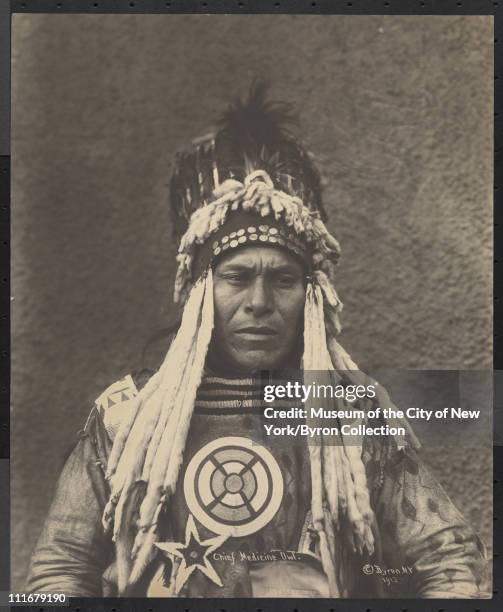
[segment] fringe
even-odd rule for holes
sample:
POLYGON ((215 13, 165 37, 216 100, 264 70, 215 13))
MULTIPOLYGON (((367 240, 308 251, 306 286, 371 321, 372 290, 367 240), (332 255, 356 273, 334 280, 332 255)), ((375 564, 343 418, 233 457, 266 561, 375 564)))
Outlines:
POLYGON ((213 327, 213 295, 212 276, 211 271, 194 285, 186 305, 179 330, 158 373, 153 376, 139 395, 140 401, 133 417, 122 425, 114 442, 115 446, 108 467, 111 477, 112 493, 103 516, 104 525, 109 526, 113 519, 119 577, 119 589, 123 594, 141 575, 153 554, 153 544, 157 536, 157 521, 163 505, 167 500, 164 482, 168 472, 170 489, 174 489, 179 471, 196 393, 202 377, 205 358, 213 327), (133 514, 133 508, 141 508, 138 522, 133 514), (139 483, 144 495, 137 495, 139 483), (138 532, 133 528, 138 523, 138 532))
MULTIPOLYGON (((324 503, 324 490, 322 458, 322 449, 323 439, 319 437, 308 444, 310 460, 312 493, 311 506, 314 527, 318 533, 320 546, 320 552, 323 569, 328 579, 330 597, 339 597, 339 592, 333 554, 333 549, 328 543, 326 517, 323 507, 324 503)), ((320 303, 320 289, 308 283, 306 294, 304 317, 304 343, 303 370, 312 372, 326 369, 326 348, 325 333, 322 302, 320 303)), ((325 490, 328 485, 325 481, 325 490)))
MULTIPOLYGON (((142 538, 144 532, 140 529, 134 547, 133 553, 136 557, 129 582, 134 583, 141 575, 152 557, 158 519, 163 505, 169 501, 169 496, 174 492, 178 478, 198 387, 203 376, 205 359, 212 333, 214 317, 212 273, 210 269, 203 281, 204 290, 199 305, 200 315, 196 329, 186 330, 191 342, 191 349, 186 363, 187 367, 181 367, 181 363, 177 364, 178 371, 182 372, 173 410, 166 429, 170 440, 165 447, 161 437, 161 448, 168 448, 169 454, 163 457, 158 453, 152 467, 151 477, 154 484, 152 488, 152 502, 158 500, 154 516, 150 517, 149 490, 142 505, 139 522, 140 525, 148 525, 148 537, 142 538), (156 494, 159 482, 163 482, 160 496, 156 494), (173 430, 169 425, 173 419, 173 430), (158 462, 157 457, 161 457, 158 462)), ((171 382, 174 372, 170 372, 170 376, 171 382)))

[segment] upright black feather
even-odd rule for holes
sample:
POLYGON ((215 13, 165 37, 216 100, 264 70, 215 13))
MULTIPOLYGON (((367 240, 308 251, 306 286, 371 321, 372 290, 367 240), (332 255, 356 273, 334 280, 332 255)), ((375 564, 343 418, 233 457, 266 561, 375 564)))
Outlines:
POLYGON ((285 153, 293 138, 290 127, 298 125, 298 120, 293 111, 292 107, 287 103, 267 100, 267 86, 264 82, 256 81, 252 85, 248 98, 244 101, 239 99, 227 109, 217 124, 220 128, 217 134, 217 156, 221 163, 228 159, 231 165, 236 163, 248 173, 257 169, 263 169, 269 172, 275 172, 281 164, 280 159, 281 153, 285 153))
POLYGON ((220 183, 228 178, 242 179, 253 170, 263 169, 270 175, 276 188, 301 198, 306 206, 319 212, 322 219, 327 220, 322 204, 320 175, 307 151, 294 136, 294 129, 298 127, 298 119, 291 105, 285 102, 268 99, 268 87, 263 81, 256 81, 252 84, 248 97, 244 100, 239 99, 230 105, 217 122, 218 129, 212 138, 198 144, 193 152, 178 154, 171 182, 171 200, 175 238, 179 239, 186 229, 189 217, 197 208, 211 201, 214 184, 213 166, 217 166, 220 183))

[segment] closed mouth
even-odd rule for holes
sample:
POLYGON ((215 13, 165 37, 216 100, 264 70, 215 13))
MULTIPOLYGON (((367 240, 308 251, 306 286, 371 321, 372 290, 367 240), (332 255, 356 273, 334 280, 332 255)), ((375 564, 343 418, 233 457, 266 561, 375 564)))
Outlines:
POLYGON ((277 335, 277 333, 274 329, 267 327, 248 327, 239 329, 236 333, 241 334, 252 334, 260 336, 269 335, 277 335))

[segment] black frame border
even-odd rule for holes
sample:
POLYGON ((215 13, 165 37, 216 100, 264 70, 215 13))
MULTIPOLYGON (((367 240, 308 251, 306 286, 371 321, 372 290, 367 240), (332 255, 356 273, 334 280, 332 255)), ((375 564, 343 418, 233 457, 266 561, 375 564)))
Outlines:
MULTIPOLYGON (((10 575, 10 496, 9 492, 10 382, 10 154, 10 18, 13 13, 82 13, 101 14, 118 13, 141 14, 220 13, 247 14, 414 15, 494 15, 494 21, 494 308, 494 371, 503 370, 503 211, 503 182, 501 178, 503 137, 503 0, 222 0, 63 0, 10 0, 10 14, 6 3, 0 9, 0 79, 0 358, 0 540, 0 591, 9 591, 10 575)), ((481 600, 375 599, 368 600, 358 599, 335 600, 331 599, 217 599, 71 598, 70 609, 76 612, 157 612, 163 610, 182 612, 210 611, 215 612, 358 612, 448 612, 480 612, 503 609, 503 446, 494 444, 494 467, 493 598, 481 600)), ((503 410, 503 398, 495 395, 494 410, 503 410)), ((55 608, 32 606, 28 609, 44 612, 55 608)), ((494 431, 500 440, 503 433, 494 431)))

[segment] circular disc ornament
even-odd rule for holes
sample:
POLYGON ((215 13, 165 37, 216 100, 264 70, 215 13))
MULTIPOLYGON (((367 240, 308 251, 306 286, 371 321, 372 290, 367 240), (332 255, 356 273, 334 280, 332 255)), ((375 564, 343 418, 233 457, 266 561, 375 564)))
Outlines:
POLYGON ((184 478, 184 492, 187 505, 190 511, 199 522, 214 533, 236 537, 241 537, 254 533, 266 525, 274 516, 278 510, 282 501, 284 485, 280 468, 274 456, 265 448, 244 437, 221 437, 203 446, 192 458, 187 467, 184 478))

